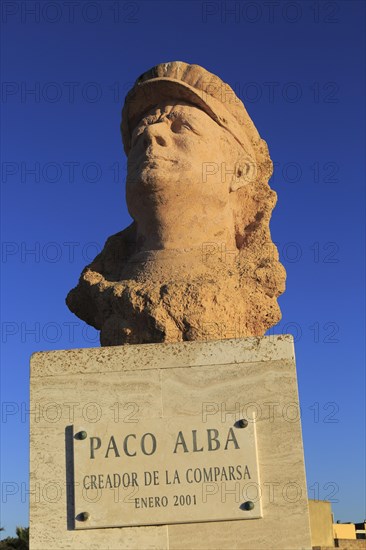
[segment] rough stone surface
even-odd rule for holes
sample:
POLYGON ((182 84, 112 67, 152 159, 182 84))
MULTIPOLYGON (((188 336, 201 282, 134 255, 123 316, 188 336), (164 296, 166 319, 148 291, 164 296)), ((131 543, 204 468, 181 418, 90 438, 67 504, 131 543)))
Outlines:
POLYGON ((110 345, 216 339, 262 335, 282 318, 276 299, 284 291, 285 270, 278 260, 278 252, 271 239, 269 224, 271 213, 276 201, 276 193, 267 185, 273 169, 266 143, 261 139, 242 103, 227 84, 201 67, 180 62, 173 62, 160 65, 142 75, 126 98, 122 119, 122 134, 128 161, 126 196, 129 211, 134 221, 130 226, 108 239, 102 252, 82 272, 78 286, 68 294, 67 304, 71 311, 100 331, 102 345, 110 345))

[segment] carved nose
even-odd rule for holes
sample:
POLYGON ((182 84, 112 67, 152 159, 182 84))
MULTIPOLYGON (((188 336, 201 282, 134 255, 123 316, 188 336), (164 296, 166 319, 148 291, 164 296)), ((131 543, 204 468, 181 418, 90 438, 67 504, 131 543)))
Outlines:
POLYGON ((145 147, 146 147, 156 142, 159 146, 166 147, 168 145, 166 137, 163 135, 167 130, 164 123, 156 123, 147 127, 144 133, 144 143, 145 147))

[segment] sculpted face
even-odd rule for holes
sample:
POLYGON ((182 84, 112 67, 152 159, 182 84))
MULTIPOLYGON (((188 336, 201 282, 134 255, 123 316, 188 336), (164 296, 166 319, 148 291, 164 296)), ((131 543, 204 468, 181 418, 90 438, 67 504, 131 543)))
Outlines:
MULTIPOLYGON (((212 220, 205 222, 205 215, 216 218, 216 222, 226 234, 233 223, 229 209, 229 195, 233 178, 237 178, 236 174, 239 164, 238 160, 244 155, 244 151, 230 134, 222 128, 206 113, 193 105, 182 102, 167 101, 146 113, 133 131, 128 161, 128 171, 126 183, 127 204, 131 215, 137 222, 140 227, 140 232, 145 235, 173 224, 179 229, 179 224, 193 227, 195 218, 200 218, 200 233, 205 239, 205 231, 201 229, 212 224, 212 220)), ((185 231, 182 226, 182 239, 185 231)))
POLYGON ((147 186, 154 186, 164 182, 194 184, 201 182, 223 184, 220 188, 228 191, 231 178, 229 173, 225 179, 219 170, 214 171, 214 164, 218 165, 222 162, 226 162, 228 171, 230 164, 234 165, 237 160, 239 147, 235 139, 222 128, 206 113, 195 106, 185 103, 165 102, 145 114, 132 133, 131 148, 128 159, 128 183, 132 184, 140 181, 147 186))

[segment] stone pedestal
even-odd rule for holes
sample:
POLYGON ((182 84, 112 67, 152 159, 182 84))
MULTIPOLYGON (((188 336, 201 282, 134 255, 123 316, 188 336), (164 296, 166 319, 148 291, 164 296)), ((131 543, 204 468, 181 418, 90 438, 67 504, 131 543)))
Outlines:
POLYGON ((167 344, 153 344, 35 353, 31 361, 31 492, 30 525, 31 549, 179 549, 311 549, 310 529, 293 342, 289 335, 258 338, 167 344), (126 472, 133 478, 134 471, 136 483, 124 488, 122 480, 126 472))

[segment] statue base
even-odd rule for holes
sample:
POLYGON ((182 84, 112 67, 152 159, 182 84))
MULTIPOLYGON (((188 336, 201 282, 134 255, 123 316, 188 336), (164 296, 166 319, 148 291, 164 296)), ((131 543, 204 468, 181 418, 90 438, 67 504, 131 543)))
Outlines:
POLYGON ((257 549, 311 549, 311 540, 293 343, 291 335, 169 344, 149 344, 35 353, 31 360, 31 368, 30 537, 30 550, 83 548, 98 549, 257 549))

